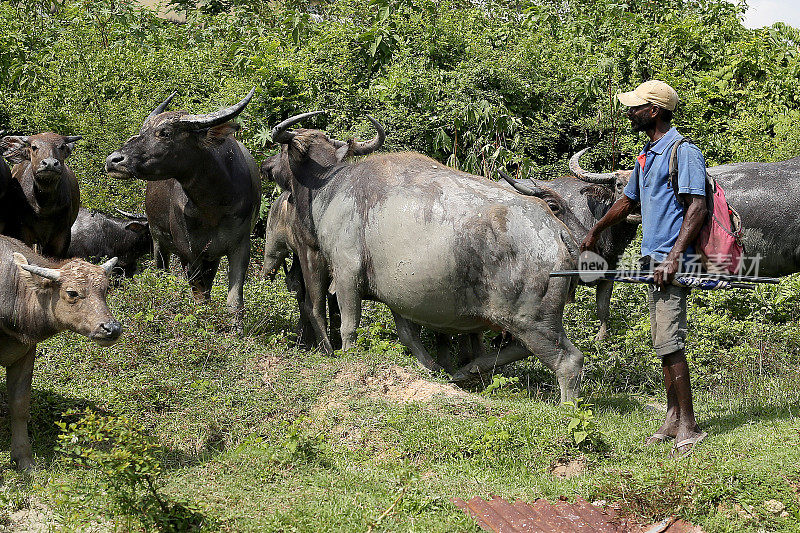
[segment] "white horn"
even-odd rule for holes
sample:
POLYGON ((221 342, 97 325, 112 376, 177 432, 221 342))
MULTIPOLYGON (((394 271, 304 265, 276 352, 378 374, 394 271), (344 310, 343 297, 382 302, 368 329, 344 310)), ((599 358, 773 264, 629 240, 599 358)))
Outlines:
POLYGON ((110 275, 113 269, 117 264, 118 263, 118 259, 117 257, 113 257, 102 265, 101 266, 108 275, 110 275))
POLYGON ((61 274, 59 270, 47 268, 29 264, 27 258, 18 252, 13 254, 14 260, 17 265, 24 270, 42 277, 56 282, 60 280, 61 274))

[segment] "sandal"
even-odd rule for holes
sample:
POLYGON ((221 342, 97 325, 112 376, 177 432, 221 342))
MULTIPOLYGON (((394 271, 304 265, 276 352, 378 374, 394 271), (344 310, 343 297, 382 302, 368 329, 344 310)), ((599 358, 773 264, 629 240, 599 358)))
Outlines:
POLYGON ((707 432, 703 431, 699 435, 676 442, 669 456, 674 458, 683 457, 690 455, 694 449, 696 445, 703 441, 708 436, 707 432), (685 446, 691 446, 684 451, 679 450, 685 446))

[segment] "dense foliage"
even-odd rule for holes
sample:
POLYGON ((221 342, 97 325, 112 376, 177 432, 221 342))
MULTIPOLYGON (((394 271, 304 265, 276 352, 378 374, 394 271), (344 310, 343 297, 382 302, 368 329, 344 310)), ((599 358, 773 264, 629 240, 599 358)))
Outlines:
POLYGON ((668 0, 635 2, 603 0, 552 0, 474 3, 461 0, 346 0, 331 2, 174 1, 189 17, 184 25, 164 20, 126 0, 68 0, 58 3, 25 0, 0 4, 0 129, 22 132, 48 130, 85 135, 73 158, 89 206, 131 207, 141 199, 142 184, 111 181, 102 173, 103 158, 137 130, 148 112, 175 89, 179 94, 173 106, 199 112, 235 102, 255 84, 258 93, 244 114, 242 138, 258 155, 269 149, 269 127, 289 114, 316 109, 331 110, 315 124, 343 137, 353 133, 370 134, 363 115, 370 112, 388 127, 390 149, 413 149, 475 173, 491 174, 497 164, 510 164, 541 177, 564 173, 567 156, 588 144, 601 147, 593 154, 596 169, 628 166, 636 141, 612 96, 654 76, 675 86, 683 100, 675 121, 681 130, 700 142, 710 163, 794 157, 799 138, 793 125, 800 117, 800 32, 781 24, 758 30, 746 30, 738 19, 746 6, 722 0, 668 0))

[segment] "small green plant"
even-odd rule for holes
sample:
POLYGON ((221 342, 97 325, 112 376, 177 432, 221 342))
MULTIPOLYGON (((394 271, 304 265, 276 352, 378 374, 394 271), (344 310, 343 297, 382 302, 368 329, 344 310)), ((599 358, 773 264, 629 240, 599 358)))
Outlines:
POLYGON ((494 460, 506 454, 514 448, 521 445, 519 439, 512 433, 513 420, 492 416, 488 418, 488 424, 482 433, 474 439, 470 446, 470 451, 474 454, 482 456, 494 460))
POLYGON ((584 449, 599 450, 605 448, 605 443, 597 426, 597 421, 594 414, 593 405, 582 398, 576 398, 575 400, 563 403, 570 419, 567 427, 571 442, 578 447, 584 449))
POLYGON ((157 489, 157 480, 163 472, 161 463, 157 456, 159 448, 153 439, 141 432, 133 422, 125 417, 105 416, 88 409, 84 411, 70 410, 62 414, 66 418, 81 416, 78 421, 71 423, 61 421, 55 422, 62 431, 58 438, 57 450, 63 453, 70 462, 90 470, 99 476, 100 485, 86 484, 86 490, 96 492, 95 497, 106 492, 122 515, 136 517, 146 530, 174 532, 196 530, 204 524, 205 518, 197 511, 182 503, 172 502, 157 489))
POLYGON ((324 458, 327 446, 324 435, 309 429, 310 422, 308 418, 301 418, 287 427, 283 445, 272 457, 273 461, 283 465, 302 463, 302 464, 325 463, 324 458))
POLYGON ((486 396, 490 396, 504 389, 514 387, 519 381, 519 377, 508 377, 500 375, 493 375, 492 382, 480 393, 486 396))

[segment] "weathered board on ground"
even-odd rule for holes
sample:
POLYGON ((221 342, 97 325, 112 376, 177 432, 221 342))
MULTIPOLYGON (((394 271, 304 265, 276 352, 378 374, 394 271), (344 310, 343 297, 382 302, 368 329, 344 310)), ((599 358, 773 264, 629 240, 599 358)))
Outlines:
POLYGON ((613 508, 596 506, 580 498, 573 503, 563 501, 552 503, 545 499, 539 499, 531 504, 521 501, 511 503, 495 495, 488 501, 476 496, 468 501, 457 498, 452 499, 453 503, 475 519, 484 530, 500 533, 702 533, 701 529, 682 520, 669 519, 659 523, 645 526, 621 517, 613 508))

